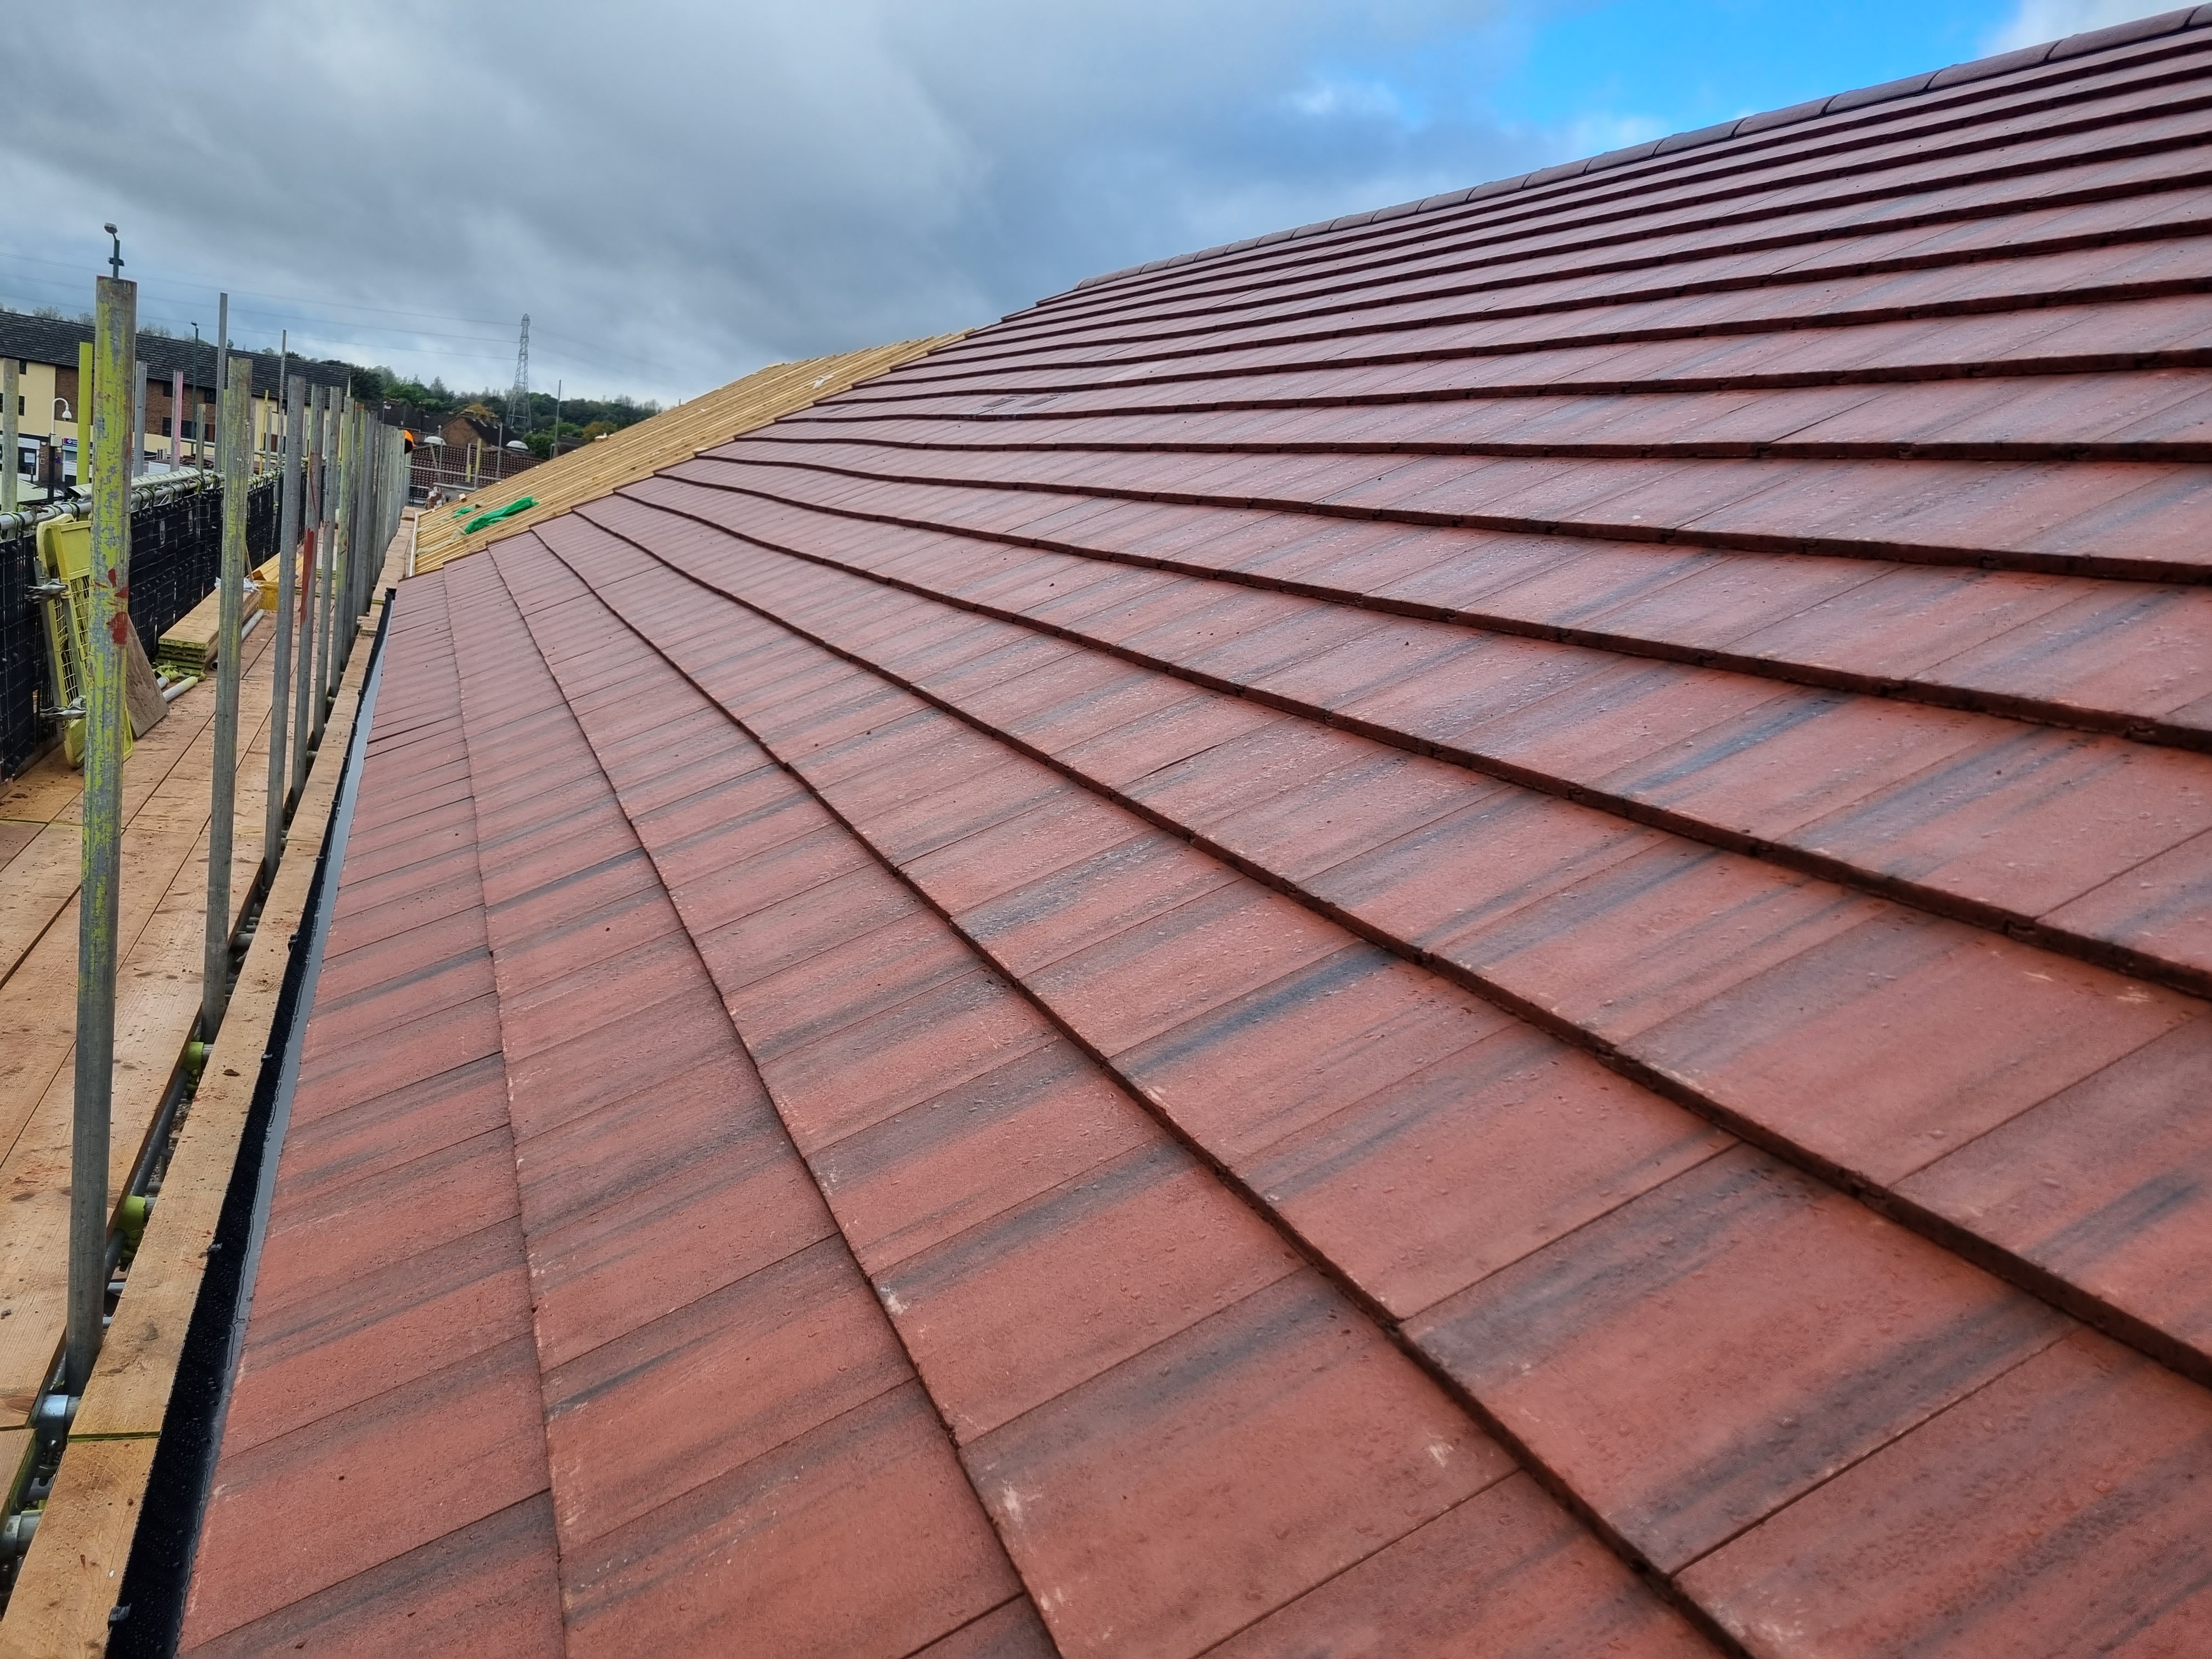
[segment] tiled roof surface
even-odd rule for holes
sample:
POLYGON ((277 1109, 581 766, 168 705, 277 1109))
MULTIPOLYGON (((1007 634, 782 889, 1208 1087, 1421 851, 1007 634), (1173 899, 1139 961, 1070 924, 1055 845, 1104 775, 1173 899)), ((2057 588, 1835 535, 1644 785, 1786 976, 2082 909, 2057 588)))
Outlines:
POLYGON ((187 1649, 1011 1653, 2195 1653, 2212 1646, 2212 1237, 2207 1215, 2212 872, 2212 29, 2171 27, 1558 181, 1090 285, 404 586, 188 1623, 187 1649))

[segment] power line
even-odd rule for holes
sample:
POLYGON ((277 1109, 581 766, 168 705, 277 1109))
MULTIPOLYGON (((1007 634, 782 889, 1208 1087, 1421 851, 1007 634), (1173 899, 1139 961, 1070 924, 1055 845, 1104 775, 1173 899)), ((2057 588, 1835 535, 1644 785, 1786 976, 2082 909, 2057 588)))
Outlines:
MULTIPOLYGON (((443 349, 422 350, 414 355, 429 357, 439 362, 508 362, 510 359, 501 355, 457 352, 443 349)), ((311 331, 294 331, 301 332, 304 344, 345 347, 353 343, 337 337, 318 334, 311 331)), ((167 325, 173 322, 189 323, 191 319, 148 318, 143 320, 167 325)), ((172 335, 168 337, 185 343, 190 343, 186 337, 172 335)), ((294 353, 298 356, 310 355, 303 351, 294 353)))
MULTIPOLYGON (((416 343, 427 340, 457 340, 473 343, 500 343, 486 337, 368 329, 343 321, 289 315, 284 317, 306 342, 355 351, 374 350, 429 357, 437 361, 508 362, 508 358, 499 354, 458 352, 445 346, 416 343), (387 335, 390 343, 378 348, 350 336, 363 331, 387 335)), ((630 360, 629 368, 571 346, 555 345, 555 361, 574 361, 589 364, 602 372, 617 374, 630 373, 639 364, 668 374, 680 374, 683 371, 641 359, 630 360)), ((142 313, 142 321, 166 327, 187 326, 195 319, 181 315, 158 313, 150 306, 142 313)), ((233 323, 244 315, 260 319, 285 314, 235 312, 233 323)))
MULTIPOLYGON (((325 310, 358 311, 373 314, 498 326, 500 320, 265 294, 258 291, 232 289, 233 299, 245 297, 313 307, 325 310)), ((503 343, 504 337, 452 335, 427 331, 386 329, 305 313, 258 310, 239 313, 280 322, 335 323, 361 331, 416 338, 453 339, 486 343, 503 343)), ((572 352, 605 368, 619 366, 583 350, 581 341, 539 325, 538 332, 545 337, 567 343, 572 352)), ((621 362, 680 376, 682 368, 605 346, 621 362)), ((0 249, 0 258, 75 271, 81 268, 74 263, 52 260, 0 249)), ((214 286, 155 275, 144 280, 214 293, 214 286)), ((29 281, 54 281, 30 276, 29 281)))
MULTIPOLYGON (((503 337, 459 335, 434 331, 386 326, 307 313, 233 307, 234 321, 245 320, 261 325, 291 325, 306 338, 353 349, 414 349, 416 354, 448 360, 489 362, 506 360, 490 354, 459 353, 442 347, 422 347, 423 340, 502 344, 503 337), (381 348, 366 346, 356 336, 378 336, 395 343, 381 348)), ((629 373, 641 368, 667 375, 684 377, 684 369, 607 347, 604 356, 556 331, 540 328, 538 331, 556 342, 556 358, 579 362, 612 374, 629 373)), ((143 289, 142 319, 162 325, 190 325, 198 319, 168 308, 185 303, 143 289)), ((80 284, 57 278, 23 274, 15 276, 16 283, 42 285, 76 297, 80 284)), ((368 307, 349 307, 391 315, 447 319, 441 314, 368 307)), ((66 263, 0 252, 0 257, 71 270, 78 268, 66 263)))
MULTIPOLYGON (((364 311, 377 314, 409 317, 486 325, 500 325, 501 319, 470 318, 446 313, 435 313, 268 294, 264 292, 233 289, 234 297, 252 297, 284 304, 301 304, 337 309, 364 311)), ((82 268, 76 262, 56 261, 0 248, 0 258, 75 271, 82 268)), ((214 293, 218 291, 215 285, 153 274, 143 279, 214 293)))
MULTIPOLYGON (((463 336, 436 331, 391 328, 301 313, 252 309, 234 306, 233 319, 249 319, 287 324, 309 324, 403 338, 447 339, 481 343, 504 343, 503 337, 463 336)), ((60 279, 27 276, 14 279, 20 283, 39 283, 66 290, 76 287, 60 279)), ((155 295, 142 307, 142 315, 150 311, 153 307, 172 305, 179 302, 155 295)))

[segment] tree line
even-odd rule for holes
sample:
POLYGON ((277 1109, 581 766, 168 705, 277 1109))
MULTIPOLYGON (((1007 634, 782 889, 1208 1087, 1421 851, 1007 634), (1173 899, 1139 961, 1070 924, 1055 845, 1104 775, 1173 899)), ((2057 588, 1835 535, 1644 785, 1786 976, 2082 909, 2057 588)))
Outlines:
MULTIPOLYGON (((333 360, 323 360, 348 371, 356 399, 405 405, 427 422, 466 412, 491 425, 504 420, 510 394, 506 388, 487 388, 471 392, 456 392, 437 377, 428 383, 408 380, 386 367, 365 367, 333 360)), ((571 397, 560 400, 560 437, 563 448, 626 428, 661 411, 659 403, 622 397, 601 399, 571 397)), ((550 453, 556 401, 552 394, 534 390, 529 394, 530 430, 521 437, 541 459, 550 453)))
MULTIPOLYGON (((435 377, 428 384, 403 377, 386 366, 362 366, 341 359, 310 360, 346 373, 356 400, 403 406, 407 421, 434 425, 456 414, 469 413, 491 427, 504 421, 509 397, 508 388, 488 388, 471 392, 457 392, 435 377)), ((559 435, 563 449, 626 428, 662 411, 658 402, 620 397, 601 400, 578 397, 561 399, 559 435)), ((520 436, 540 459, 551 453, 556 401, 552 394, 534 390, 530 395, 530 430, 520 436)), ((40 306, 27 314, 46 319, 92 324, 91 313, 72 313, 53 306, 40 306)), ((158 323, 143 323, 140 332, 167 338, 185 338, 158 323)), ((259 347, 265 355, 276 355, 272 349, 259 347)))

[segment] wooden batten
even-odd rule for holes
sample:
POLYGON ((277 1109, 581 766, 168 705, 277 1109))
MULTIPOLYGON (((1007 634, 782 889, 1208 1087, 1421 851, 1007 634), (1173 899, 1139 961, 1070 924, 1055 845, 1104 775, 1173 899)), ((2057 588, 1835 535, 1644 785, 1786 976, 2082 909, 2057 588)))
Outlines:
POLYGON ((453 506, 424 510, 410 574, 424 574, 462 556, 843 391, 962 337, 953 333, 764 368, 720 389, 463 497, 470 514, 457 517, 453 506), (474 517, 528 497, 534 506, 469 536, 463 529, 474 517))

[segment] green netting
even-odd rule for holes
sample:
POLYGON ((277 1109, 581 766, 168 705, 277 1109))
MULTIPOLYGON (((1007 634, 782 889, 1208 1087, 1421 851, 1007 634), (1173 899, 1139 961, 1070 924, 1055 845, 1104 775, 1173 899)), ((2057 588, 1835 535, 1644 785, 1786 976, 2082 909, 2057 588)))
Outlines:
POLYGON ((471 535, 483 529, 520 513, 537 505, 534 497, 525 496, 501 507, 483 514, 463 526, 463 535, 471 535))

